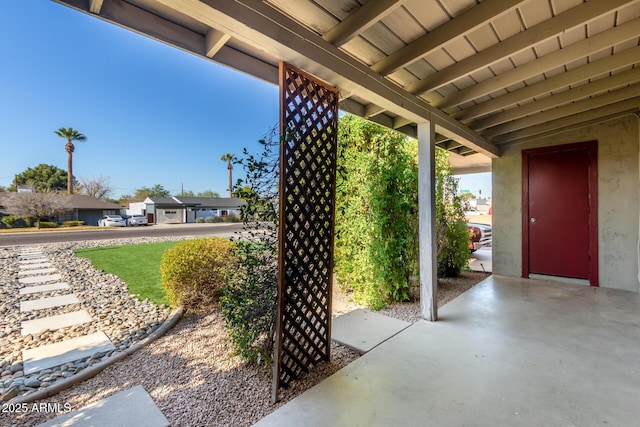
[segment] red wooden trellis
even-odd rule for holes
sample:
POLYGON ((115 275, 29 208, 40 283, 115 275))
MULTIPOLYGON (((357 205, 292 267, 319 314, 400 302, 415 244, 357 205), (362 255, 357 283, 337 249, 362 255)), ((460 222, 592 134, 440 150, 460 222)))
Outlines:
POLYGON ((329 360, 330 354, 334 216, 338 112, 338 91, 289 64, 280 63, 281 116, 280 121, 281 137, 280 160, 278 311, 274 365, 273 400, 277 402, 279 387, 286 386, 317 362, 329 360))

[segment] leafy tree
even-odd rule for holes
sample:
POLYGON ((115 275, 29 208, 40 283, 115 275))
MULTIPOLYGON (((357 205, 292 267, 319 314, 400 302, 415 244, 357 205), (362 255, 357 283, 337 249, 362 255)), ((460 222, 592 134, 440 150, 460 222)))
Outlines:
POLYGON ((189 190, 182 190, 179 194, 175 195, 178 197, 182 196, 183 197, 195 197, 195 193, 193 191, 189 190))
POLYGON ((220 198, 220 194, 217 192, 208 189, 201 192, 197 193, 197 197, 205 197, 216 198, 220 198))
POLYGON ((109 183, 109 178, 102 176, 95 178, 80 179, 80 183, 81 191, 85 194, 95 197, 101 200, 106 200, 112 194, 113 190, 109 183))
POLYGON ((166 190, 163 186, 159 184, 155 184, 152 188, 149 189, 148 193, 148 197, 157 197, 164 198, 171 197, 170 191, 166 190))
POLYGON ((232 194, 233 189, 232 170, 233 168, 232 163, 235 159, 235 155, 228 153, 222 156, 221 156, 220 160, 224 162, 227 162, 228 176, 228 196, 229 198, 233 197, 232 194))
POLYGON ((74 141, 84 141, 88 138, 84 135, 72 128, 60 128, 54 133, 62 138, 66 140, 65 149, 68 155, 67 164, 67 171, 68 175, 67 180, 67 186, 68 194, 73 194, 73 153, 75 150, 74 141))
POLYGON ((6 192, 7 190, 5 187, 1 186, 0 187, 0 192, 6 192))
POLYGON ((35 219, 37 228, 40 228, 40 221, 59 214, 70 209, 67 204, 67 199, 63 196, 53 193, 8 193, 3 199, 3 203, 5 210, 9 213, 17 216, 28 217, 35 219))
MULTIPOLYGON (((34 168, 28 168, 16 176, 16 182, 19 184, 23 184, 33 186, 37 192, 54 192, 65 190, 68 182, 68 173, 65 171, 53 165, 44 164, 40 164, 34 168)), ((11 185, 10 189, 16 191, 15 187, 11 185)))
POLYGON ((140 202, 144 201, 147 197, 160 197, 164 198, 171 197, 170 192, 163 187, 163 186, 159 184, 155 184, 152 188, 144 187, 140 188, 135 191, 134 195, 130 195, 126 194, 120 197, 121 198, 117 201, 121 204, 126 205, 130 203, 140 202))

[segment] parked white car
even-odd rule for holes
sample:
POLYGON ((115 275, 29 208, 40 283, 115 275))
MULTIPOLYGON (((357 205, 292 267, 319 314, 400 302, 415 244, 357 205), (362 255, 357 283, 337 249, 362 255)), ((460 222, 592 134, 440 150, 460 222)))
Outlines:
POLYGON ((133 226, 148 225, 148 220, 146 216, 144 215, 132 215, 127 218, 127 225, 129 226, 133 226))
POLYGON ((105 215, 98 220, 98 226, 107 226, 126 227, 127 223, 125 219, 124 219, 119 215, 105 215))

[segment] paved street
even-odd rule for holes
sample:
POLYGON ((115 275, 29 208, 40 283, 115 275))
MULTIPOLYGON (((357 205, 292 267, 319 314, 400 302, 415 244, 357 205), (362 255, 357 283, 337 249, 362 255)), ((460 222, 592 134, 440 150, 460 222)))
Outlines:
POLYGON ((227 237, 232 237, 236 231, 242 231, 242 223, 220 223, 218 224, 167 224, 144 227, 108 228, 84 231, 80 230, 51 231, 16 233, 0 233, 0 246, 30 245, 34 244, 68 242, 82 240, 99 240, 123 238, 154 237, 197 235, 207 236, 216 235, 227 237))

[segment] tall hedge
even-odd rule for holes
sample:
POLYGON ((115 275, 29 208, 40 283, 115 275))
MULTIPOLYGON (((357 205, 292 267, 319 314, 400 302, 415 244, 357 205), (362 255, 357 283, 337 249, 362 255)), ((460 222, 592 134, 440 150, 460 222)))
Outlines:
MULTIPOLYGON (((353 292, 354 299, 373 308, 380 308, 393 301, 407 301, 409 288, 418 271, 418 205, 417 190, 418 182, 417 141, 402 134, 351 115, 344 115, 339 121, 339 171, 337 179, 336 216, 335 271, 342 287, 353 292)), ((439 274, 454 274, 464 268, 468 254, 469 237, 457 192, 457 182, 451 175, 447 153, 439 148, 436 152, 437 174, 437 186, 436 190, 439 274)))
POLYGON ((337 178, 335 268, 338 279, 342 286, 352 290, 355 300, 375 308, 382 307, 391 301, 400 301, 408 299, 410 278, 416 274, 418 242, 417 181, 417 142, 399 133, 382 127, 351 115, 345 115, 340 119, 339 132, 339 172, 337 178))

